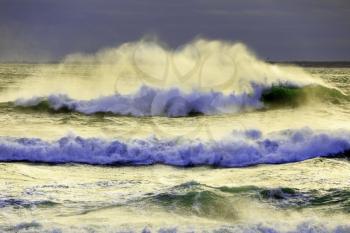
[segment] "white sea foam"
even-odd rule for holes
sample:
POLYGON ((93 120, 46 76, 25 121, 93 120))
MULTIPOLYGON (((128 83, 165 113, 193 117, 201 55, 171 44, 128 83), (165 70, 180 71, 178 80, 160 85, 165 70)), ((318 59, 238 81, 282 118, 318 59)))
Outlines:
POLYGON ((15 101, 15 106, 28 107, 33 107, 37 106, 45 101, 50 109, 57 111, 64 109, 70 111, 79 112, 85 114, 92 114, 100 112, 106 112, 121 115, 144 116, 165 116, 172 117, 187 116, 193 114, 200 114, 209 115, 225 113, 237 113, 245 110, 262 108, 263 104, 260 100, 263 89, 257 86, 253 94, 248 94, 244 93, 236 95, 235 94, 225 95, 219 92, 210 92, 206 93, 194 91, 188 94, 182 92, 178 89, 174 89, 164 90, 151 88, 144 86, 136 93, 132 95, 121 95, 117 94, 90 100, 75 100, 65 95, 51 95, 45 98, 41 97, 35 97, 27 99, 22 98, 15 101))
POLYGON ((137 165, 164 164, 180 166, 212 165, 222 167, 238 167, 268 163, 282 163, 295 162, 322 156, 331 157, 350 150, 350 132, 341 130, 328 132, 314 130, 307 128, 280 131, 264 135, 259 130, 253 130, 234 132, 224 140, 219 141, 203 142, 196 140, 191 141, 178 139, 164 140, 153 138, 146 140, 134 140, 126 142, 107 140, 96 138, 89 138, 85 139, 77 136, 68 136, 52 142, 45 141, 33 138, 17 138, 1 137, 0 142, 0 161, 23 161, 57 163, 75 163, 104 164, 137 165))

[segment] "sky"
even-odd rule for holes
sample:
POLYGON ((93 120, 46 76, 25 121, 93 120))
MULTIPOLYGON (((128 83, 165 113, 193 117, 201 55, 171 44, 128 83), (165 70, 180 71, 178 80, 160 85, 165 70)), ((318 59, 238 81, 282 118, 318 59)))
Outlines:
POLYGON ((126 42, 138 40, 143 37, 149 35, 156 36, 169 46, 174 48, 199 37, 232 41, 239 41, 246 44, 262 58, 275 61, 302 60, 325 61, 350 60, 350 0, 345 0, 0 0, 0 62, 24 61, 31 62, 57 61, 71 53, 93 53, 103 48, 114 47, 126 42))

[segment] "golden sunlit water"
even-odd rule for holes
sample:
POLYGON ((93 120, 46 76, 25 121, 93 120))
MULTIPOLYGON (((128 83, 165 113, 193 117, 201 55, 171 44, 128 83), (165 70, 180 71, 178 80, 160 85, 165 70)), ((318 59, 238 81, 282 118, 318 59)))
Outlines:
POLYGON ((350 232, 350 164, 348 160, 350 144, 350 100, 350 69, 343 67, 310 67, 302 68, 290 65, 271 65, 260 60, 242 44, 198 40, 174 52, 153 43, 140 42, 127 44, 92 55, 74 54, 58 64, 0 64, 0 232, 250 232, 350 232), (142 85, 151 88, 138 91, 142 85), (278 89, 279 85, 292 88, 278 89))

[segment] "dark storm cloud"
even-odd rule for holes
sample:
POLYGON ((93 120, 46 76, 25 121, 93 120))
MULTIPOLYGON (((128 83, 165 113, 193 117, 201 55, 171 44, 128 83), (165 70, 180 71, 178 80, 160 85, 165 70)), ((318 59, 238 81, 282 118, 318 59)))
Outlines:
POLYGON ((175 47, 189 41, 198 36, 202 36, 207 38, 243 41, 255 50, 261 57, 277 60, 350 60, 350 2, 346 0, 327 1, 323 0, 309 0, 305 1, 297 0, 253 0, 249 1, 239 0, 234 1, 224 0, 188 0, 178 1, 156 0, 62 0, 58 1, 48 0, 0 0, 0 60, 4 61, 15 60, 27 60, 31 61, 54 60, 62 58, 66 54, 74 52, 94 52, 100 48, 114 46, 127 41, 137 40, 146 34, 155 34, 171 46, 175 47))

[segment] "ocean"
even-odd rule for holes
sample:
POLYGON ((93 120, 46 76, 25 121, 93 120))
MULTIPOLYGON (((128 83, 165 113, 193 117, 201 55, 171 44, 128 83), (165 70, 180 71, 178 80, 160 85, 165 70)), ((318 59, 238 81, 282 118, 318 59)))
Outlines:
POLYGON ((93 55, 73 54, 56 64, 0 64, 0 232, 248 232, 309 232, 350 232, 350 69, 347 63, 272 64, 261 60, 242 44, 199 40, 173 51, 153 42, 136 42, 101 51, 93 55))

